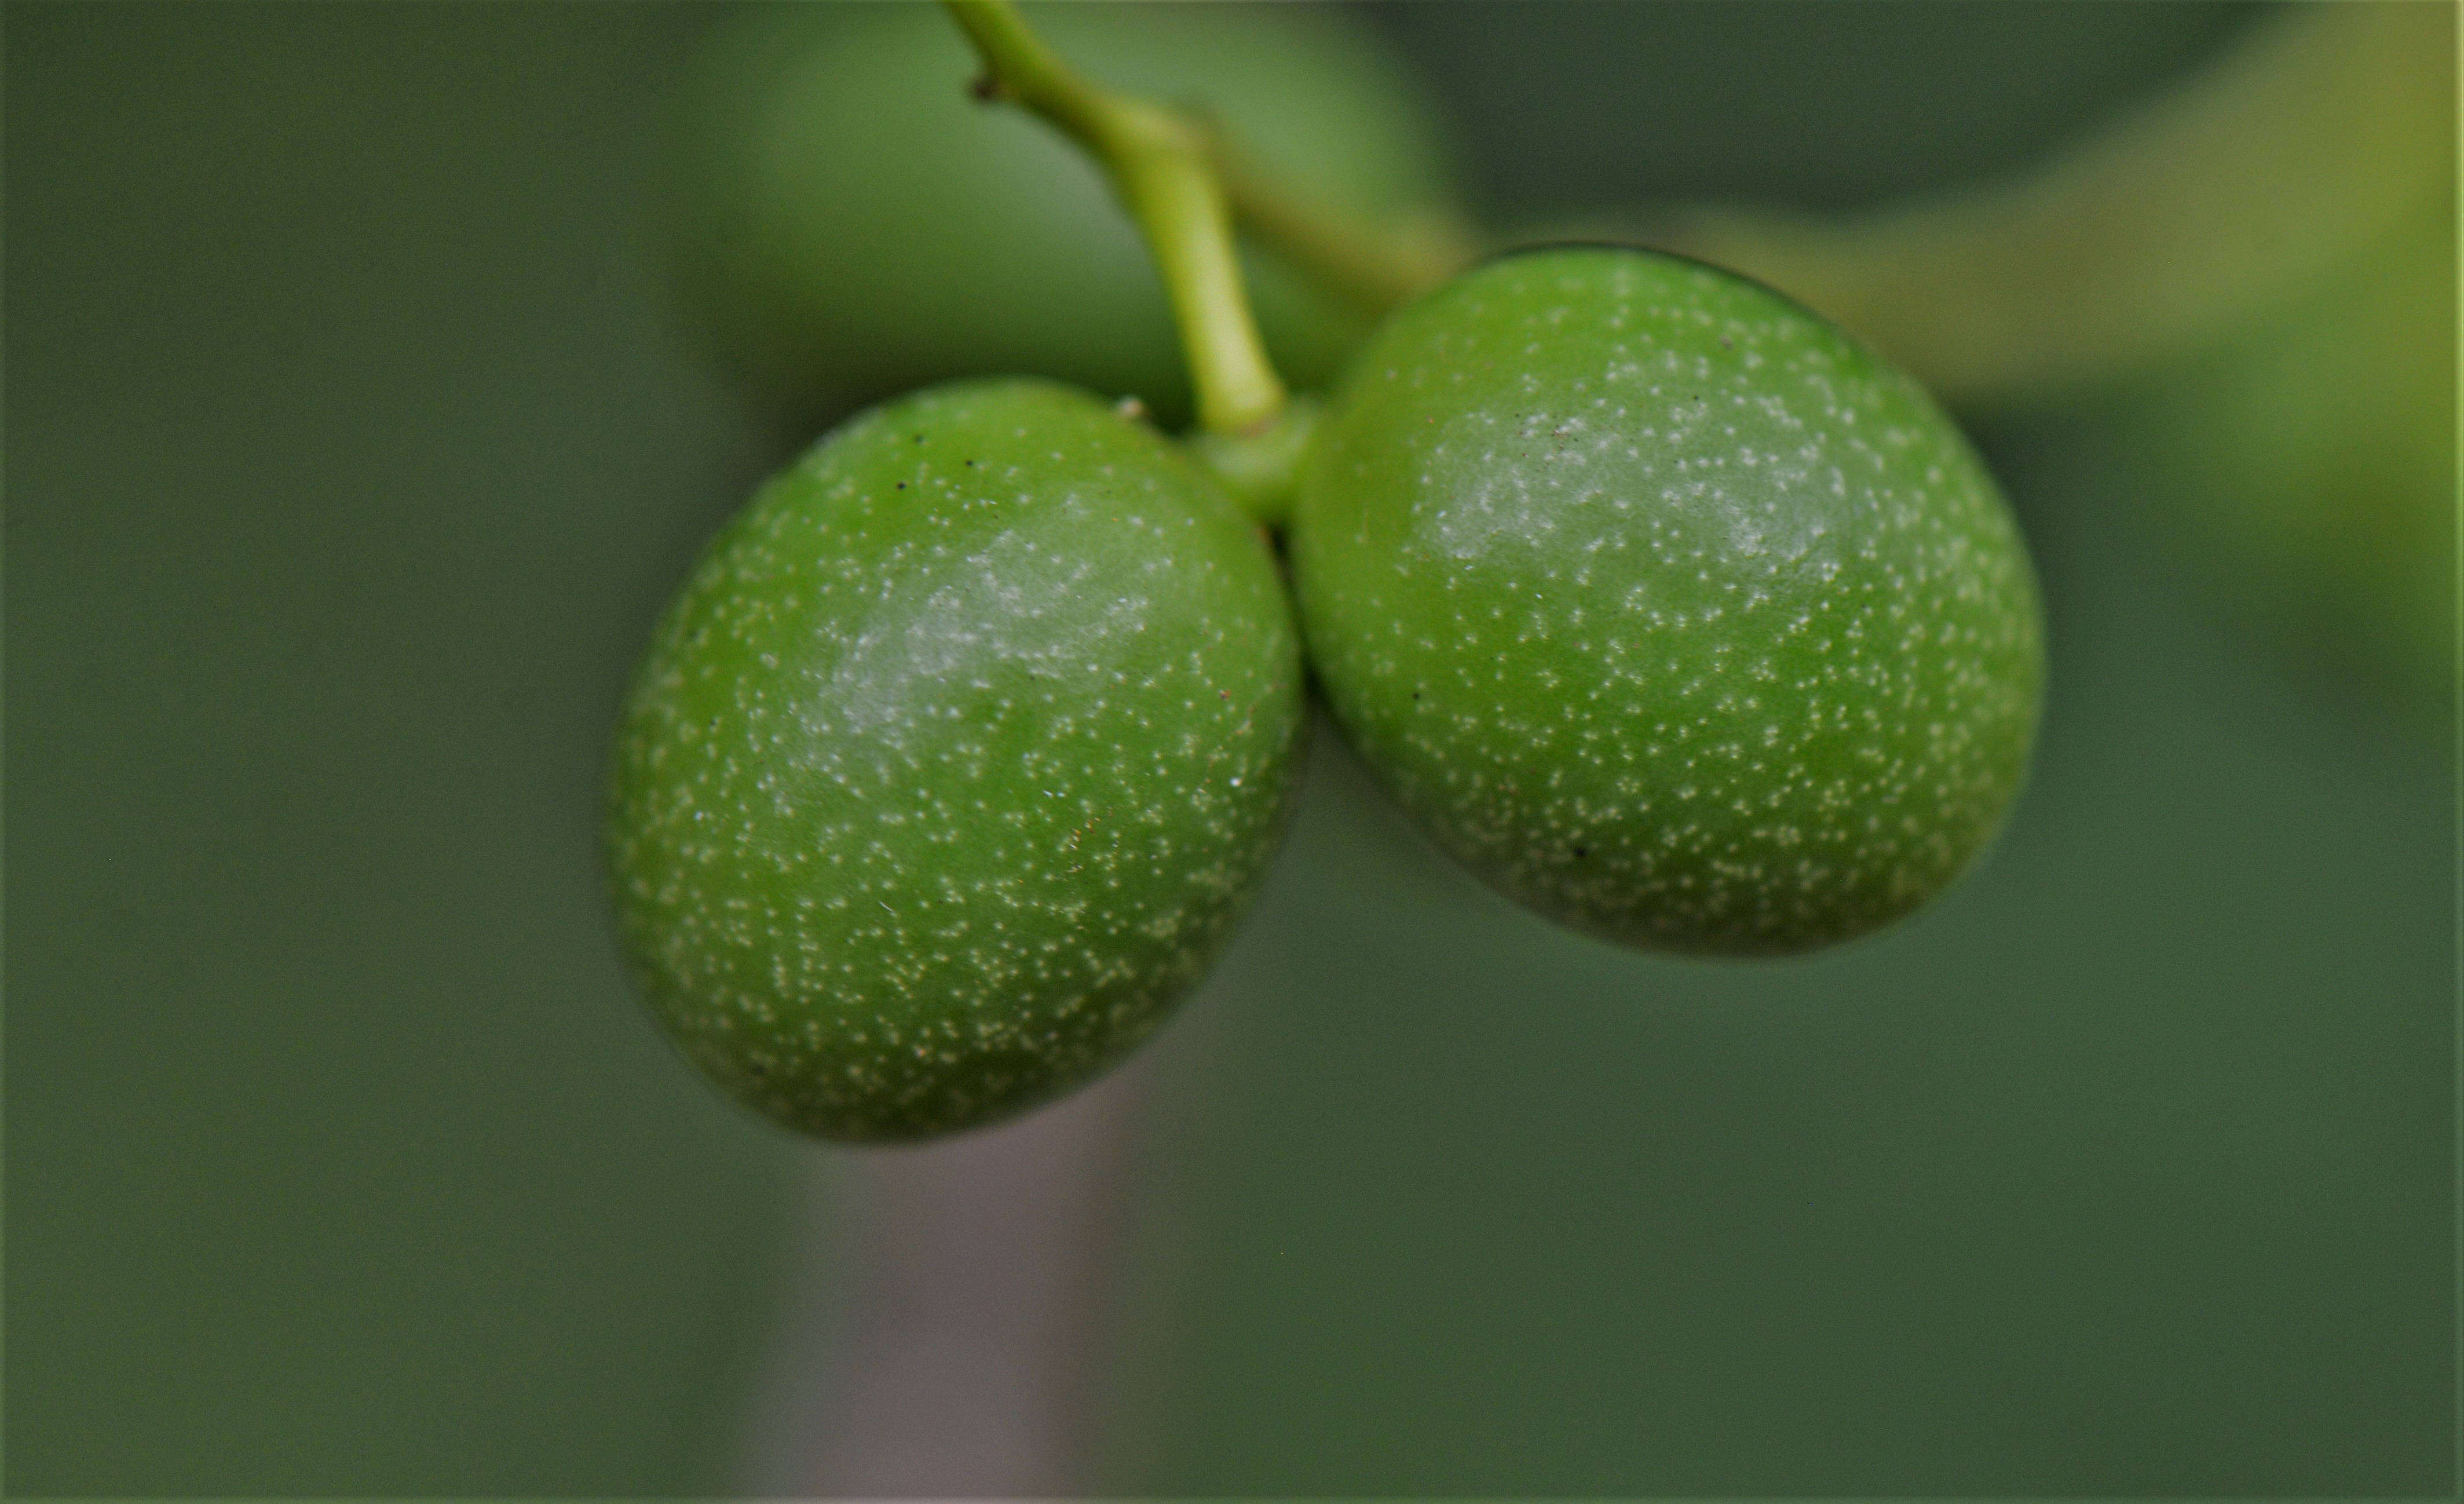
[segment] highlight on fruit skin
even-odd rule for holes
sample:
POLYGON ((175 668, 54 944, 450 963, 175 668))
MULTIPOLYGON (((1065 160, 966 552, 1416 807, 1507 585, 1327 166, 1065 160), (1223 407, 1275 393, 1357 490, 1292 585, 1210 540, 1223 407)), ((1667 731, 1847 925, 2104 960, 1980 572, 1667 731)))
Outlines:
POLYGON ((1304 467, 1289 539, 1296 591, 1312 662, 1336 719, 1382 783, 1453 855, 1492 885, 1542 914, 1616 941, 1700 955, 1784 955, 1858 938, 1904 917, 1945 890, 1991 840, 2023 781, 2041 704, 2044 638, 2035 574, 2011 512, 1969 445, 1918 386, 1778 294, 1699 263, 1632 250, 1566 246, 1495 260, 1393 317, 1357 358, 1304 467))
POLYGON ((661 622, 626 706, 613 762, 605 837, 621 936, 643 992, 676 1044, 711 1077, 755 1109, 797 1130, 846 1140, 904 1140, 969 1128, 1016 1113, 1091 1078, 1149 1035, 1209 965, 1245 909, 1278 842, 1293 785, 1304 701, 1297 635, 1270 550, 1228 498, 1159 435, 1077 390, 1042 381, 954 383, 856 417, 769 483, 714 542, 661 622))

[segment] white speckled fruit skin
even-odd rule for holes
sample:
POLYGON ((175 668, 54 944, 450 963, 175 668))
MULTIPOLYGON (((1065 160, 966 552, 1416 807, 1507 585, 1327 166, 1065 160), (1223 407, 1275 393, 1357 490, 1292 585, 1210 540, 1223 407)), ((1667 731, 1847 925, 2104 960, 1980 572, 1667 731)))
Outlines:
POLYGON ((1311 657, 1338 720, 1390 789, 1448 849, 1497 888, 1552 918, 1623 942, 1705 955, 1771 955, 1836 943, 1893 922, 1944 890, 1991 841, 2023 780, 2042 699, 2041 604, 2022 538, 1995 486, 1955 428, 1916 386, 1794 304, 1746 280, 1678 258, 1610 248, 1559 248, 1493 262, 1394 317, 1360 355, 1305 469, 1292 525, 1293 573, 1311 657))
POLYGON ((739 1098, 798 1130, 847 1140, 911 1139, 973 1127, 1029 1106, 1096 1074, 1145 1037, 1207 968, 1246 905, 1276 846, 1293 783, 1303 699, 1297 636, 1268 546, 1225 496, 1157 435, 1073 389, 1035 381, 957 383, 875 409, 842 428, 769 485, 713 544, 663 621, 629 698, 615 755, 607 840, 622 936, 649 999, 683 1051, 739 1098))

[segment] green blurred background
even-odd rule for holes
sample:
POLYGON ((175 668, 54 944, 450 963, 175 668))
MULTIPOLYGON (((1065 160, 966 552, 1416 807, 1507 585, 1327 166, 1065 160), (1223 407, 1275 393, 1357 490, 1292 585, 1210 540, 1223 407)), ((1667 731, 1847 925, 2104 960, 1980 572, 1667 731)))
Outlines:
MULTIPOLYGON (((700 360, 662 289, 649 181, 660 99, 716 6, 11 4, 6 9, 8 774, 6 1485, 12 1493, 718 1493, 736 1486, 814 1152, 765 1130, 692 1079, 626 994, 601 912, 594 833, 602 741, 650 613, 778 450, 700 360)), ((1649 962, 1551 931, 1438 866, 1330 751, 1263 907, 1168 1057, 1111 1377, 1105 1485, 1134 1493, 2450 1493, 2454 1484, 2454 769, 2445 676, 2380 679, 2296 646, 2335 628, 2246 608, 2211 531, 2172 525, 2164 483, 2104 403, 2001 413, 1979 431, 2038 549, 2052 612, 2053 693, 2035 784, 1989 865, 1932 915, 1837 958, 1748 969, 1649 962)), ((1846 208, 2008 169, 2210 57, 2260 18, 2246 5, 1841 3, 1398 5, 1373 12, 1453 116, 1477 208, 1500 224, 1692 195, 1846 208)))

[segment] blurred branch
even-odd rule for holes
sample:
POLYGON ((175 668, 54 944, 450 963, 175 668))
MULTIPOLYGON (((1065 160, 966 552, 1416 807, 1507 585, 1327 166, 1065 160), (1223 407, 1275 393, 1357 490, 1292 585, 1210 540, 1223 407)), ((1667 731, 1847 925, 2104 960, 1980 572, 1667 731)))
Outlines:
POLYGON ((1467 227, 1445 213, 1428 213, 1397 221, 1375 223, 1304 194, 1256 161, 1219 122, 1201 115, 1209 153, 1239 224, 1330 290, 1367 313, 1377 316, 1450 279, 1475 260, 1474 237, 1467 227))
POLYGON ((784 1329, 752 1445, 751 1492, 775 1496, 1063 1496, 1084 1489, 1094 1377, 1153 1061, 1143 1054, 1079 1094, 1010 1124, 915 1148, 825 1152, 812 1192, 828 1215, 805 1236, 806 1289, 784 1329))
POLYGON ((1652 241, 1759 277, 1837 321, 1953 400, 1989 401, 2124 374, 2205 342, 2443 205, 2452 217, 2455 156, 2455 10, 2437 4, 2317 4, 2289 10, 2208 71, 2031 174, 1969 195, 1837 220, 1747 210, 1696 210, 1662 226, 1652 241))

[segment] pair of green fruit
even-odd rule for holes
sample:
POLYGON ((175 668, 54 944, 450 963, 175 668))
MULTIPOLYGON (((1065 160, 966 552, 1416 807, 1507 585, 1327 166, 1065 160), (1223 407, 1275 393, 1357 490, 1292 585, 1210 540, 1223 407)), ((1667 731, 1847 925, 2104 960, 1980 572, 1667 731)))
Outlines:
MULTIPOLYGON (((1190 450, 1086 389, 1045 379, 963 379, 876 407, 822 440, 721 533, 664 618, 624 714, 607 830, 621 931, 647 996, 683 1051, 739 1098, 793 1128, 849 1141, 912 1139, 991 1122, 1081 1084, 1133 1050, 1208 969, 1262 881, 1294 794, 1309 675, 1368 765, 1449 852, 1521 903, 1609 940, 1697 955, 1781 955, 1855 938, 1908 913, 1949 883, 1990 839, 2023 776, 2042 685, 2040 612, 2023 545, 1991 482, 1952 426, 1919 389, 1793 303, 1701 264, 1632 251, 1566 247, 1495 260, 1390 316, 1356 352, 1310 437, 1276 540, 1190 450)), ((855 278, 878 294, 788 309, 743 257, 820 240, 783 207, 732 222, 733 280, 810 340, 892 306, 932 323, 932 284, 855 278)), ((965 57, 931 11, 874 17, 747 97, 793 100, 803 79, 873 77, 892 43, 965 57)), ((720 131, 750 165, 828 163, 816 143, 765 150, 760 123, 805 119, 811 100, 720 131)), ((1123 348, 1090 340, 1085 361, 1036 365, 1101 383, 1123 348)), ((1278 322, 1267 301, 1269 340, 1345 343, 1339 323, 1278 322)), ((716 175, 720 199, 834 200, 716 175)), ((993 342, 997 353, 1044 360, 1032 318, 993 342)), ((966 353, 917 344, 914 374, 935 379, 966 353)), ((1091 57, 1139 82, 1134 56, 1091 57)), ((1131 26, 1063 42, 1119 45, 1131 26)))
POLYGON ((1088 393, 1038 380, 964 381, 876 408, 825 439, 721 533, 659 629, 620 733, 609 836, 623 934, 651 1001, 692 1059, 777 1120, 833 1139, 907 1139, 990 1122, 1091 1077, 1150 1033, 1214 959, 1265 874, 1293 791, 1304 713, 1304 649, 1335 719, 1389 789, 1472 871, 1538 911, 1604 937, 1686 953, 1772 955, 1840 941, 1891 922, 1942 890, 1989 840, 2024 774, 2042 678, 2038 602, 2023 545, 1995 489, 1956 431, 1914 386, 1775 294, 1699 265, 1634 251, 1570 248, 1500 259, 1396 314, 1360 353, 1309 446, 1288 526, 1289 595, 1266 534, 1168 438, 1088 393))

